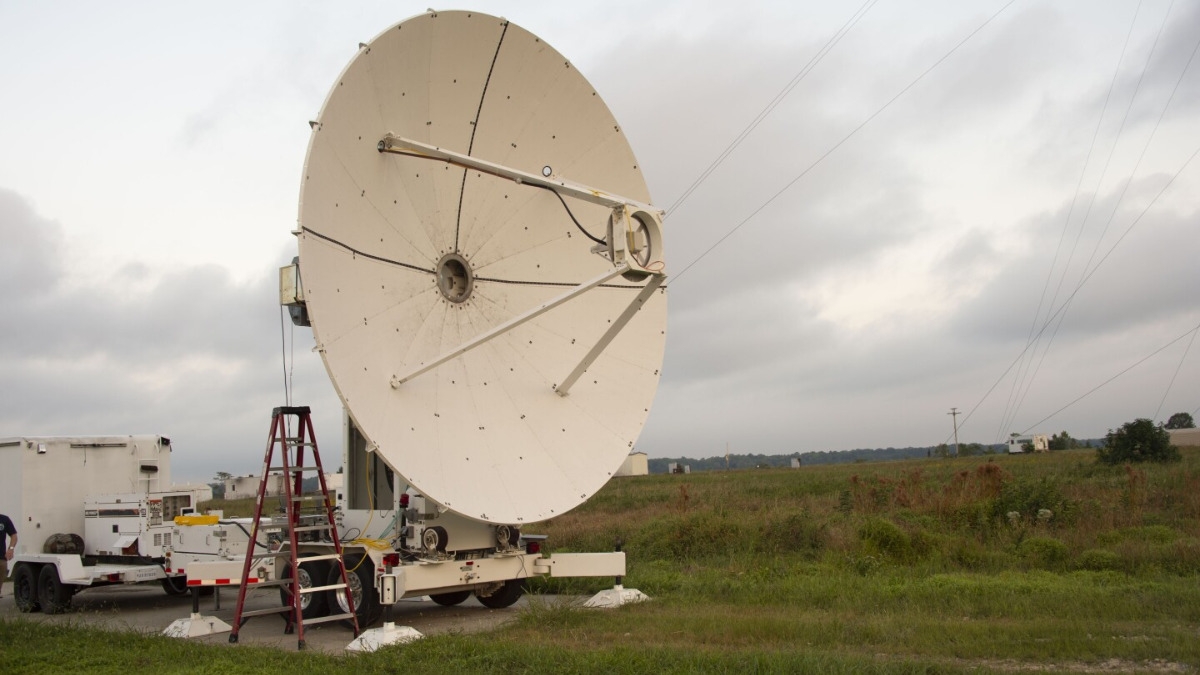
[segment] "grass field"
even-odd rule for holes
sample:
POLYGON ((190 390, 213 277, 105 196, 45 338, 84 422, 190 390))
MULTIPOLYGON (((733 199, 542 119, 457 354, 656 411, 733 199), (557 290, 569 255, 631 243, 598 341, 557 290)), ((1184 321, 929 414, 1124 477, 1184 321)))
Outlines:
MULTIPOLYGON (((136 654, 133 672, 392 672, 420 669, 435 672, 799 672, 858 673, 1051 672, 1196 672, 1200 660, 1200 453, 1185 450, 1182 463, 1119 468, 1097 465, 1093 451, 861 464, 616 479, 579 510, 536 526, 558 550, 609 550, 619 538, 628 554, 626 585, 647 592, 655 601, 610 612, 532 604, 516 622, 490 635, 439 637, 365 656, 267 655, 250 647, 218 648, 135 635, 112 635, 11 621, 0 622, 0 672, 130 672, 130 654, 136 654)), ((604 579, 535 583, 534 592, 586 593, 604 588, 604 579)))

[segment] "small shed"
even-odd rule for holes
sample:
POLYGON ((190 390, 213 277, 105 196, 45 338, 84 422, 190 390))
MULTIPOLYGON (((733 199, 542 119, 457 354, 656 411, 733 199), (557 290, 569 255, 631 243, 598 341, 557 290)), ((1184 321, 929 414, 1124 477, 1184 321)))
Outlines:
POLYGON ((634 451, 627 456, 620 467, 614 475, 617 476, 633 476, 648 475, 648 457, 646 453, 638 451, 634 451))

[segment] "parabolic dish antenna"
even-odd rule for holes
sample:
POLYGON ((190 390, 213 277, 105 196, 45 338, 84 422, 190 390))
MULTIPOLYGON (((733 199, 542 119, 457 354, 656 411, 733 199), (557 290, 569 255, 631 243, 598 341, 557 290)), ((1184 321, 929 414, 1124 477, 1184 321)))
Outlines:
POLYGON ((357 426, 382 459, 427 498, 466 517, 490 523, 521 524, 547 519, 579 505, 606 483, 635 445, 657 388, 665 340, 666 310, 660 212, 649 206, 648 191, 629 143, 601 98, 569 61, 539 38, 501 18, 470 12, 431 12, 404 21, 364 44, 334 85, 313 128, 303 177, 298 234, 303 293, 317 345, 335 388, 357 426))

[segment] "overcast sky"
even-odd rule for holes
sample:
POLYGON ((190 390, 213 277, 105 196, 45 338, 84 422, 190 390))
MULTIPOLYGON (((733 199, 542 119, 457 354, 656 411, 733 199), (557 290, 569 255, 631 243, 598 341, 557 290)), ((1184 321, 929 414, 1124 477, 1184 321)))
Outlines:
MULTIPOLYGON (((855 15, 858 2, 608 2, 484 2, 473 9, 507 17, 557 47, 594 84, 626 131, 658 206, 670 209, 665 230, 670 290, 668 341, 661 387, 638 448, 654 456, 776 453, 937 444, 952 434, 951 406, 959 408, 959 440, 989 443, 1026 431, 1097 437, 1127 421, 1200 409, 1200 226, 1200 134, 1200 63, 1191 62, 1200 36, 1200 3, 879 0, 859 19, 684 202, 683 193, 855 15), (1077 402, 1072 402, 1145 358, 1141 364, 1077 402)), ((306 329, 281 328, 276 269, 292 257, 300 171, 313 119, 338 73, 366 40, 428 6, 406 3, 77 3, 0 2, 0 436, 158 433, 173 438, 175 480, 258 470, 272 407, 283 403, 283 338, 295 339, 294 400, 315 407, 317 433, 327 452, 340 449, 341 409, 306 329)))

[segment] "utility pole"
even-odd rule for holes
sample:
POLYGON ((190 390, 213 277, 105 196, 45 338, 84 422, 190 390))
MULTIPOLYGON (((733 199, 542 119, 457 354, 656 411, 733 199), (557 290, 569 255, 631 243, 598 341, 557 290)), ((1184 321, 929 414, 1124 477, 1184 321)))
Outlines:
POLYGON ((959 414, 956 407, 952 407, 950 414, 952 418, 954 429, 954 456, 959 456, 959 446, 957 434, 957 415, 959 414))

